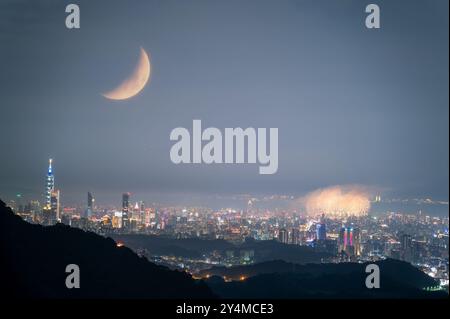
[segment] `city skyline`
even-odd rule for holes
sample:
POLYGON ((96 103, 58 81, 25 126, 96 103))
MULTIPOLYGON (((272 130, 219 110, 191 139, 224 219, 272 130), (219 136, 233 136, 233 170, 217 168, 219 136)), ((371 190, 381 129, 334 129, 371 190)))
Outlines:
MULTIPOLYGON (((136 205, 147 201, 155 205, 195 207, 208 207, 214 209, 222 209, 226 207, 233 209, 242 210, 248 209, 249 205, 260 204, 258 208, 261 211, 272 209, 297 212, 308 215, 321 215, 326 213, 329 218, 337 214, 347 216, 372 213, 376 214, 385 211, 398 211, 409 214, 424 214, 434 216, 448 216, 448 201, 433 200, 429 198, 382 198, 379 190, 366 188, 356 185, 335 185, 330 187, 315 190, 302 196, 297 196, 290 194, 254 194, 250 193, 244 194, 211 194, 207 196, 187 193, 182 195, 176 194, 161 197, 161 194, 133 194, 136 205), (371 204, 378 204, 376 209, 372 209, 371 204)), ((61 202, 60 189, 55 189, 55 177, 53 171, 53 159, 49 158, 45 189, 41 196, 25 195, 21 193, 2 198, 15 207, 28 205, 32 202, 41 202, 43 209, 51 210, 51 202, 58 206, 57 217, 64 207, 76 207, 84 209, 82 216, 91 217, 95 200, 91 190, 86 192, 88 200, 86 205, 84 200, 78 199, 74 201, 66 200, 61 202)), ((97 203, 100 207, 122 207, 122 213, 125 207, 124 196, 128 197, 127 202, 131 205, 130 197, 132 192, 121 193, 122 201, 118 203, 118 193, 107 199, 103 198, 103 202, 97 203)))
MULTIPOLYGON (((273 260, 282 259, 284 263, 305 261, 306 256, 296 260, 298 253, 305 249, 316 256, 309 261, 322 264, 378 262, 393 259, 409 263, 434 280, 434 285, 421 288, 428 291, 448 290, 448 217, 434 217, 427 214, 408 214, 386 211, 379 215, 363 214, 354 210, 354 206, 345 206, 333 196, 333 201, 326 204, 320 215, 294 209, 259 209, 254 205, 256 198, 249 198, 246 209, 236 210, 228 208, 216 209, 205 207, 184 207, 146 205, 143 200, 136 201, 129 192, 122 194, 121 208, 96 206, 93 192, 88 191, 84 207, 61 207, 60 194, 56 189, 53 162, 50 158, 45 190, 51 200, 41 208, 38 201, 31 201, 24 206, 10 201, 10 206, 16 214, 29 223, 50 226, 61 224, 113 238, 118 248, 126 245, 138 255, 156 264, 187 272, 196 280, 208 280, 212 274, 220 273, 218 266, 233 267, 259 265, 257 263, 272 262, 274 267, 280 267, 273 260), (201 256, 182 247, 193 239, 200 240, 208 249, 201 256), (284 246, 281 255, 269 248, 275 241, 284 246), (216 240, 226 241, 228 247, 227 251, 216 240), (157 238, 156 242, 149 245, 145 241, 151 242, 157 238), (170 245, 164 243, 176 240, 170 245), (351 210, 335 212, 347 208, 351 210), (338 205, 333 208, 330 203, 338 205), (132 237, 137 234, 145 236, 132 237)), ((236 275, 222 275, 224 282, 245 281, 251 275, 244 271, 236 275)), ((378 194, 372 202, 379 204, 382 200, 378 194)), ((328 201, 321 192, 319 198, 323 203, 328 201)))

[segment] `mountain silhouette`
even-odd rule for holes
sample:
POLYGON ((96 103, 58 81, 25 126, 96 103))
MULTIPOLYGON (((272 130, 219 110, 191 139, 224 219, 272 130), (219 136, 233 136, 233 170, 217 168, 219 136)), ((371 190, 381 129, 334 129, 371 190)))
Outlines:
POLYGON ((150 263, 147 259, 139 257, 130 249, 126 247, 117 247, 115 241, 95 234, 61 224, 46 227, 27 223, 14 213, 4 202, 0 201, 0 254, 1 260, 0 267, 2 278, 1 290, 4 296, 11 298, 131 298, 139 299, 144 298, 211 298, 215 297, 203 281, 197 281, 191 278, 187 273, 176 271, 150 263), (65 282, 68 275, 65 271, 68 264, 75 264, 79 266, 80 272, 80 288, 67 289, 65 282))
POLYGON ((216 251, 221 252, 224 256, 227 251, 233 252, 234 256, 239 256, 241 251, 252 251, 254 262, 264 262, 278 259, 299 264, 312 263, 320 263, 322 259, 332 256, 329 254, 315 251, 311 247, 296 245, 289 245, 281 243, 275 240, 255 240, 251 238, 247 238, 243 244, 234 244, 221 239, 210 240, 210 239, 189 238, 177 239, 153 235, 131 234, 113 234, 111 235, 117 242, 122 242, 127 246, 135 250, 140 249, 146 249, 151 255, 170 255, 193 258, 200 258, 204 255, 216 251))
MULTIPOLYGON (((185 272, 171 270, 165 267, 156 265, 141 257, 125 246, 119 247, 113 239, 105 237, 61 224, 46 227, 25 222, 0 200, 0 269, 2 276, 1 292, 8 298, 55 298, 59 299, 74 298, 132 298, 136 299, 159 298, 163 299, 180 298, 198 299, 223 298, 331 299, 358 298, 448 298, 447 292, 426 292, 425 287, 436 286, 436 281, 408 263, 395 260, 386 260, 377 263, 380 269, 381 289, 368 289, 365 285, 366 274, 365 269, 366 264, 355 263, 297 264, 279 260, 269 261, 246 266, 224 267, 216 267, 203 271, 199 275, 210 278, 203 280, 195 280, 185 272), (68 274, 65 270, 68 264, 77 264, 80 269, 80 288, 68 289, 65 284, 68 274)), ((246 243, 247 246, 254 247, 256 243, 246 243)), ((204 244, 194 241, 195 246, 204 244)))
POLYGON ((224 298, 264 298, 303 299, 307 298, 318 299, 343 299, 402 298, 449 298, 446 292, 430 292, 423 289, 439 285, 435 280, 406 262, 390 259, 375 263, 379 266, 380 274, 380 289, 367 289, 365 282, 368 275, 365 270, 368 263, 333 263, 300 265, 278 260, 245 266, 225 267, 213 267, 199 273, 200 276, 209 277, 206 281, 214 292, 224 298))

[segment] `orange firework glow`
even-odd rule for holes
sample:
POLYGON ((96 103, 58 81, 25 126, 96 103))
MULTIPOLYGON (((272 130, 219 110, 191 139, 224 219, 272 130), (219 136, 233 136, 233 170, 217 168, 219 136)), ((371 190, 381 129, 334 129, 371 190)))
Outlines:
POLYGON ((312 216, 324 214, 330 217, 338 217, 359 216, 366 215, 370 208, 370 195, 363 187, 357 186, 339 186, 339 185, 316 190, 299 199, 299 203, 303 205, 308 215, 312 216))

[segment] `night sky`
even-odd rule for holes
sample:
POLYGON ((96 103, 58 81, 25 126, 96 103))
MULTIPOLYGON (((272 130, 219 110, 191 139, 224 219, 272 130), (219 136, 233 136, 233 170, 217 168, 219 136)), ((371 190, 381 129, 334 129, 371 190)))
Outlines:
POLYGON ((155 193, 204 194, 220 193, 289 194, 297 195, 331 185, 356 184, 376 188, 388 196, 419 197, 447 200, 449 191, 448 1, 370 1, 264 1, 258 0, 232 1, 41 1, 1 0, 0 5, 0 96, 1 118, 0 197, 10 197, 17 193, 36 198, 43 195, 48 158, 54 158, 55 183, 65 203, 85 201, 86 191, 92 191, 103 204, 113 199, 119 204, 121 193, 126 191, 150 197, 155 193), (192 129, 192 119, 201 119, 203 127, 279 127, 279 169, 276 175, 258 175, 258 165, 175 165, 170 160, 170 131, 177 126, 192 129), (138 96, 124 101, 110 101, 101 95, 121 82, 134 69, 141 46, 151 55, 152 79, 138 96), (365 5, 374 2, 381 7, 381 30, 370 30, 365 27, 365 5), (81 11, 81 30, 70 30, 65 27, 65 5, 79 3, 81 11))

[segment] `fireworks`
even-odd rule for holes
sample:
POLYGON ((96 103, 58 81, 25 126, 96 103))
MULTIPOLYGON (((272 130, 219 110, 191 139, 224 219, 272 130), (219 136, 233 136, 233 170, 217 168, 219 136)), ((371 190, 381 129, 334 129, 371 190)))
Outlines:
POLYGON ((324 214, 330 217, 338 217, 359 216, 366 215, 370 208, 369 194, 364 188, 357 186, 339 186, 339 185, 316 190, 308 194, 300 199, 300 203, 302 204, 308 215, 312 216, 324 214))

